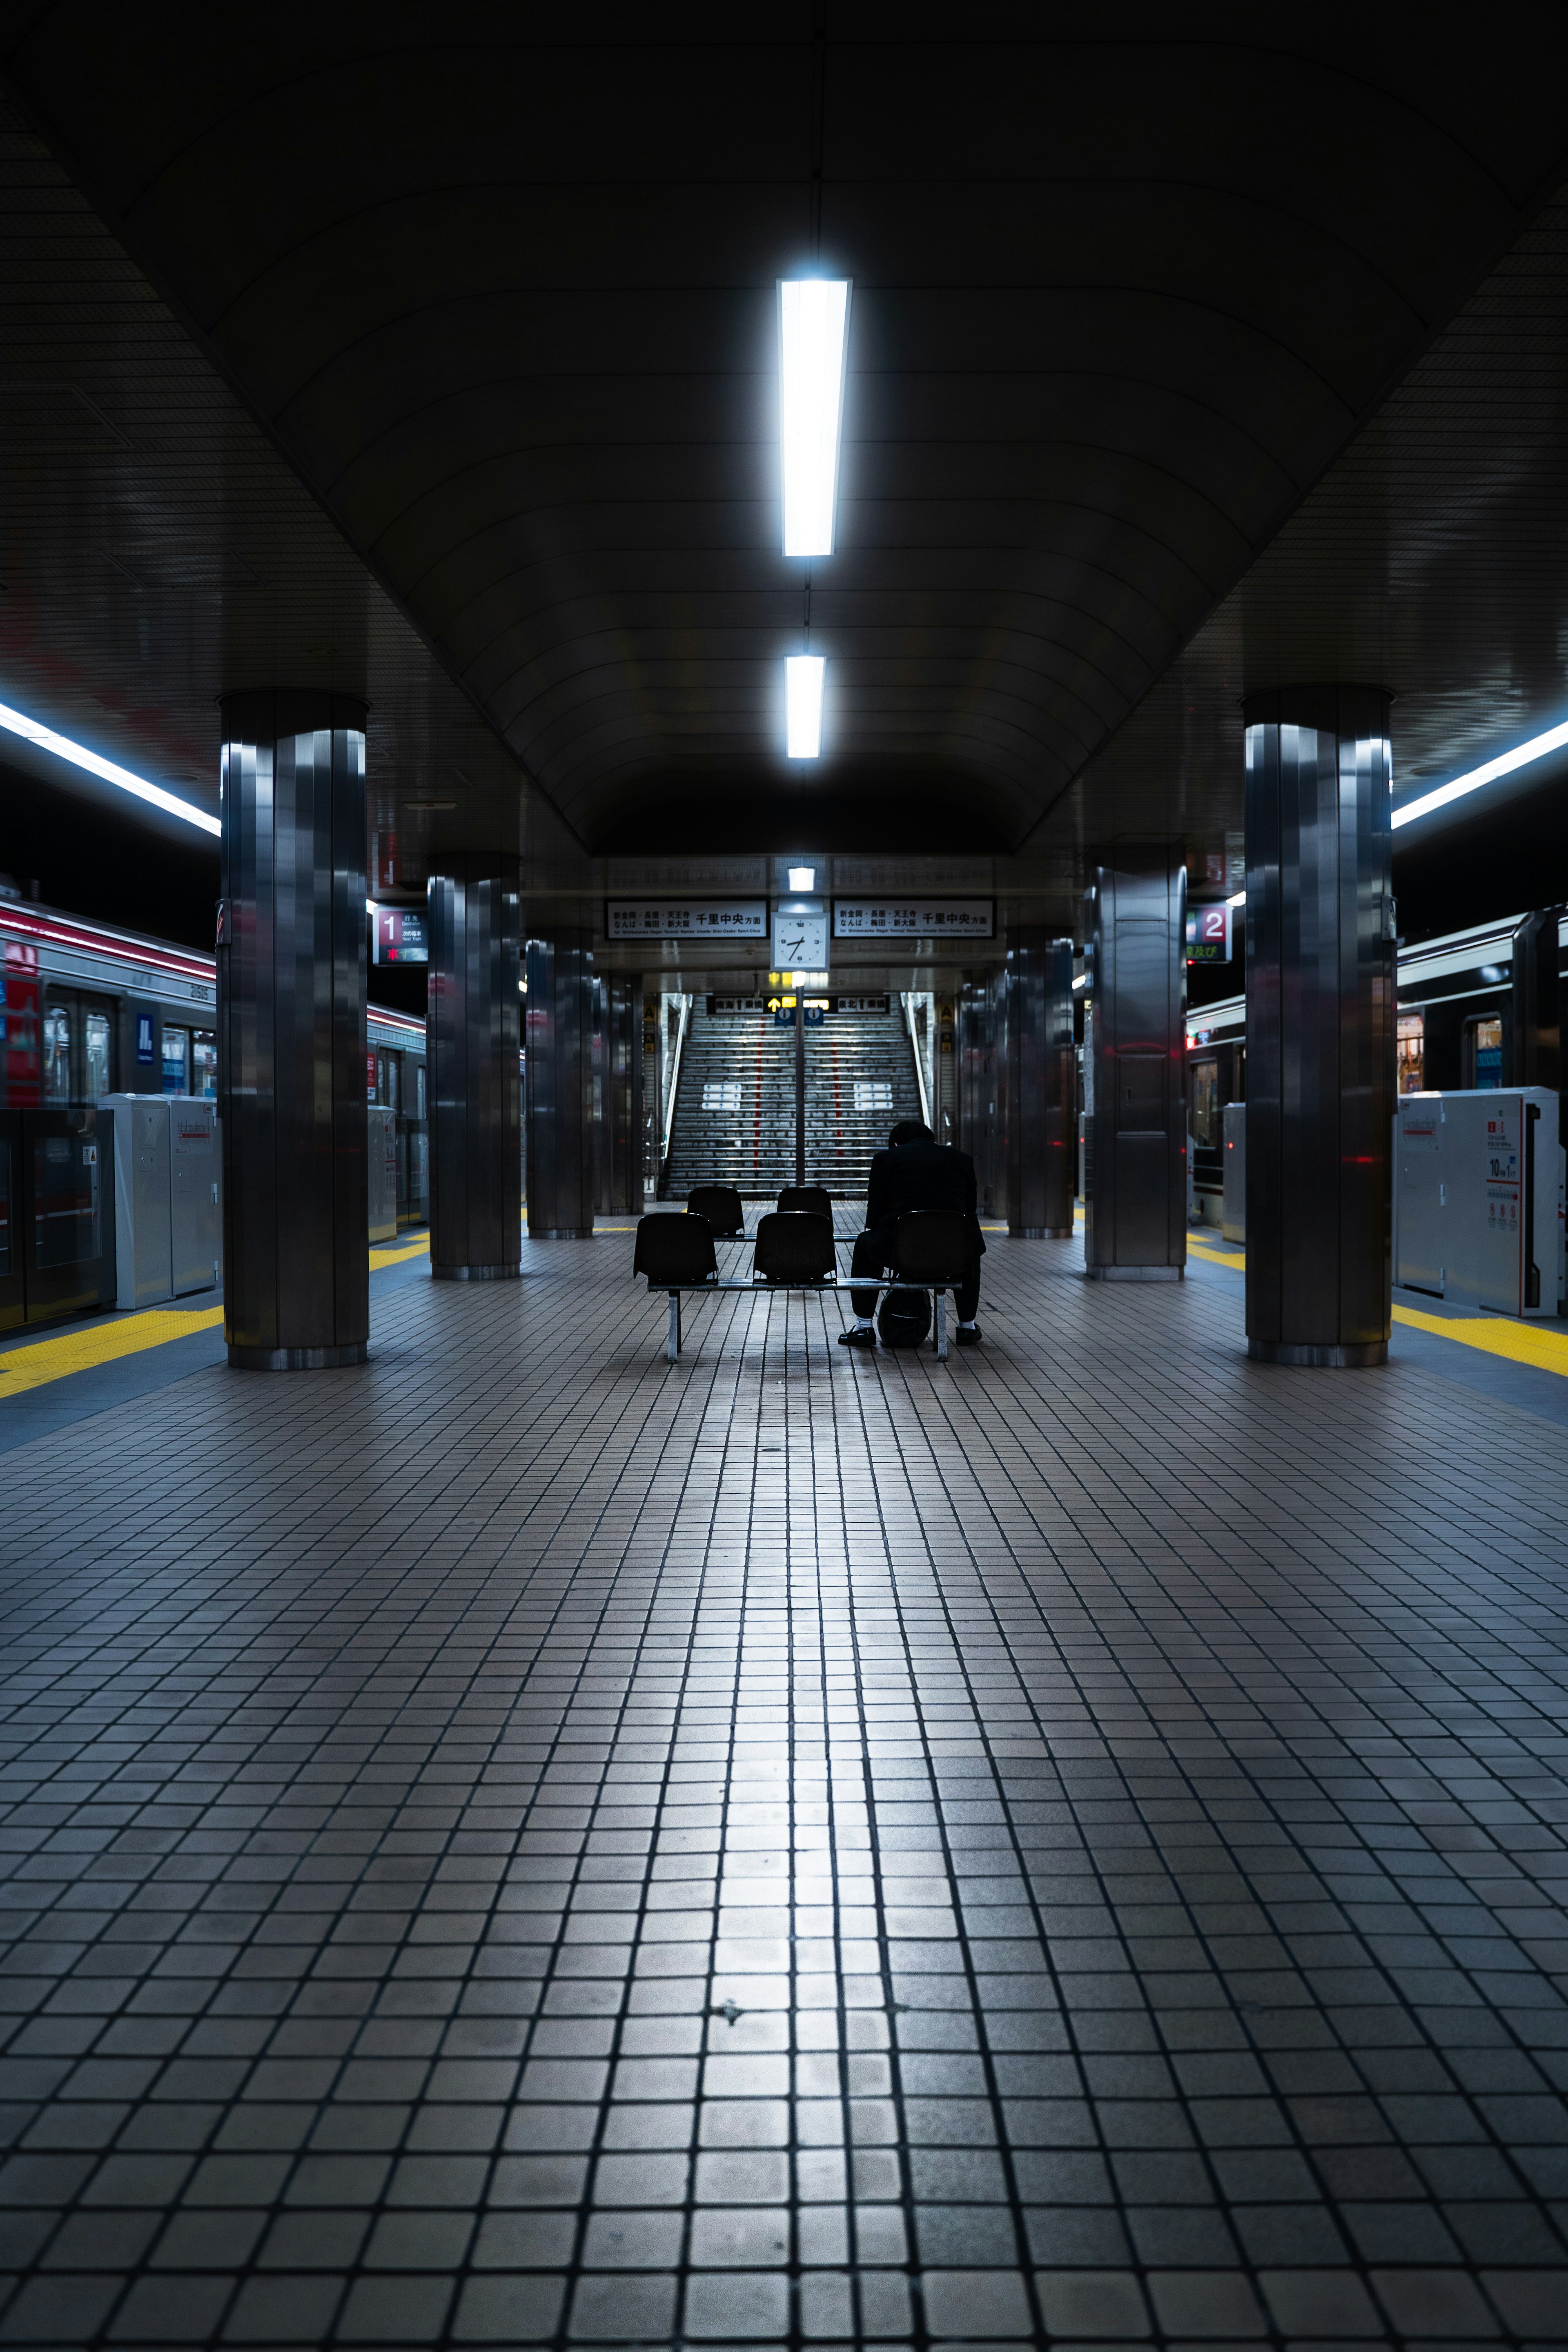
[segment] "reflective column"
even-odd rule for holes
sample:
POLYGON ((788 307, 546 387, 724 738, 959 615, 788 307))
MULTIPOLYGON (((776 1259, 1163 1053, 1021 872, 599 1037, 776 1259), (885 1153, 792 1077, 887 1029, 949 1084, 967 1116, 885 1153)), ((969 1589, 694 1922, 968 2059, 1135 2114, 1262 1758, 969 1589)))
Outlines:
POLYGON ((428 976, 427 1040, 431 1275, 437 1280, 493 1280, 517 1277, 521 1260, 520 901, 514 879, 478 873, 471 864, 463 872, 433 877, 427 885, 428 976))
POLYGON ((1385 1361, 1391 1326, 1391 1144, 1395 1099, 1395 924, 1391 886, 1389 696, 1379 689, 1330 687, 1277 690, 1247 700, 1247 1327, 1249 1355, 1264 1360, 1314 1366, 1363 1366, 1385 1361))
POLYGON ((603 1114, 605 1121, 605 1210, 610 1214, 641 1215, 644 1197, 643 1032, 643 993, 641 975, 614 974, 605 984, 603 1114))
POLYGON ((1051 939, 1044 928, 1010 929, 1005 971, 1006 1045, 1006 1202, 1010 1234, 1026 1238, 1071 1238, 1073 1222, 1076 1130, 1076 1063, 1073 1040, 1072 940, 1051 939))
POLYGON ((1105 1280, 1179 1280, 1184 1273, 1186 1245, 1185 867, 1174 851, 1128 851, 1099 871, 1090 897, 1091 1044, 1088 1047, 1085 1273, 1105 1280))
POLYGON ((363 700, 329 693, 257 691, 222 698, 222 869, 218 956, 219 1107, 224 1158, 225 1335, 231 1366, 260 1370, 319 1369, 364 1361, 368 1339, 366 1044, 366 840, 363 700))
POLYGON ((588 1237, 592 1235, 595 1212, 595 1144, 592 1120, 594 996, 590 931, 572 928, 526 943, 526 1131, 528 1231, 531 1239, 588 1237))
POLYGON ((957 1144, 973 1160, 980 1215, 990 1217, 1005 1212, 1006 1167, 1001 1143, 1005 1109, 1006 1061, 1002 1013, 1003 976, 998 969, 963 975, 957 1001, 958 1062, 957 1144))

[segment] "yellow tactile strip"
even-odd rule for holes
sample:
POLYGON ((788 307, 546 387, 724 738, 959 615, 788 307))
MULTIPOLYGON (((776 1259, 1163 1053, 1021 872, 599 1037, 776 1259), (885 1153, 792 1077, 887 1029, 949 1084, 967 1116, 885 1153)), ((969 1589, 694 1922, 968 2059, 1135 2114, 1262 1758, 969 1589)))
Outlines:
MULTIPOLYGON (((223 1308, 149 1309, 119 1320, 73 1329, 0 1352, 0 1400, 213 1328, 223 1322, 223 1308)), ((427 1252, 427 1236, 407 1246, 370 1250, 369 1262, 372 1271, 401 1263, 427 1252)))
MULTIPOLYGON (((1568 1336, 1538 1323, 1481 1314, 1436 1314, 1394 1304, 1392 1310, 1394 1321, 1488 1353, 1568 1377, 1568 1336)), ((1188 1241, 1189 1254, 1244 1272, 1246 1254, 1239 1250, 1216 1250, 1188 1241)))

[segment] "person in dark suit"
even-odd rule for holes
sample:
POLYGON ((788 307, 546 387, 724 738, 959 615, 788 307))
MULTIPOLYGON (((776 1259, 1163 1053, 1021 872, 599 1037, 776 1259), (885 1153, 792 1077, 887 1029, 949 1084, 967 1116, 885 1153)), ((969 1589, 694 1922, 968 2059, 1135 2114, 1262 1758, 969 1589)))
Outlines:
MULTIPOLYGON (((954 1148, 939 1144, 923 1123, 910 1121, 893 1128, 887 1150, 874 1157, 869 1173, 866 1228, 853 1244, 851 1276, 879 1276, 889 1264, 896 1220, 902 1213, 919 1211, 958 1213, 968 1219, 972 1252, 964 1278, 954 1293, 959 1324, 954 1337, 961 1347, 979 1344, 982 1335, 975 1322, 980 1281, 980 1257, 985 1246, 978 1223, 975 1172, 971 1158, 954 1148)), ((839 1334, 840 1342, 854 1347, 875 1347, 876 1290, 851 1291, 857 1321, 839 1334)))

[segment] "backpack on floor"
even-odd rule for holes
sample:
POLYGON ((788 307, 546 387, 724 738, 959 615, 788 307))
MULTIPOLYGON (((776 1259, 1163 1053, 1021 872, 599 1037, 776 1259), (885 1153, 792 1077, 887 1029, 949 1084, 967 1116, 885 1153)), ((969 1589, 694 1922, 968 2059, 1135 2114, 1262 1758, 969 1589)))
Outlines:
POLYGON ((877 1319, 879 1337, 885 1348, 919 1347, 928 1336, 931 1323, 931 1296, 925 1289, 895 1286, 884 1294, 877 1319))

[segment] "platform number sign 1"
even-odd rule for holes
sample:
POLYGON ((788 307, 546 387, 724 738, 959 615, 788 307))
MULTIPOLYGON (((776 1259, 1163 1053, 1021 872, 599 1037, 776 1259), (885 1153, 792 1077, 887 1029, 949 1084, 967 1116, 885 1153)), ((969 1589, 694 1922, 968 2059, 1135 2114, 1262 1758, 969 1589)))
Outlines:
POLYGON ((1232 909, 1227 903, 1194 907, 1186 916, 1186 960, 1188 963, 1227 962, 1232 960, 1232 909))

